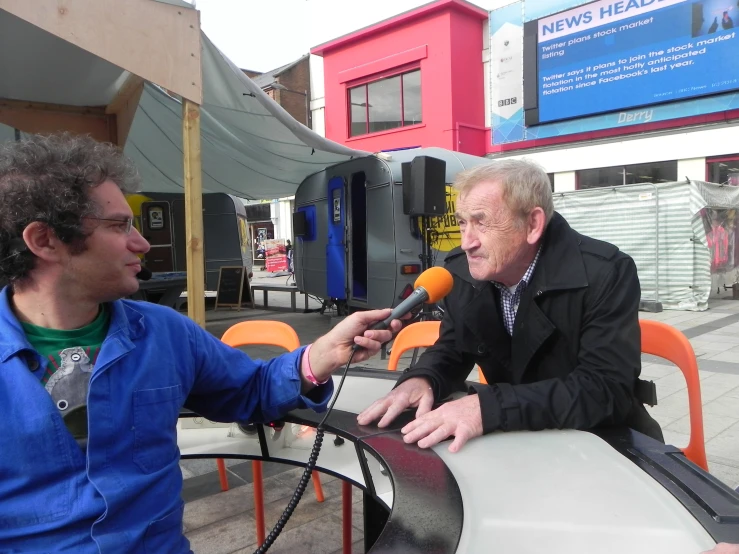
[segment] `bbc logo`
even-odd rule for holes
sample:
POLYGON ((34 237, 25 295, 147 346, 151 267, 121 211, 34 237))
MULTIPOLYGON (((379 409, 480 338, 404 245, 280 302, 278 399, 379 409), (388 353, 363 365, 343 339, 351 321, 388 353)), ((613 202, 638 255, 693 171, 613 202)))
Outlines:
POLYGON ((499 100, 498 103, 498 107, 506 106, 511 105, 515 105, 517 102, 517 97, 511 97, 513 98, 508 98, 503 100, 499 100))

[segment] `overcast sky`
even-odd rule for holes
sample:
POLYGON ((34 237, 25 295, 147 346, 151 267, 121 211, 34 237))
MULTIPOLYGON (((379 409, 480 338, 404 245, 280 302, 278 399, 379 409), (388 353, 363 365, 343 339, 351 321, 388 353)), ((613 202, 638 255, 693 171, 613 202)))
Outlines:
MULTIPOLYGON (((309 52, 312 47, 427 3, 427 0, 374 0, 370 2, 353 0, 196 0, 196 6, 201 12, 201 27, 208 37, 239 67, 264 72, 288 63, 309 52)), ((492 0, 477 0, 472 3, 488 8, 492 0)))

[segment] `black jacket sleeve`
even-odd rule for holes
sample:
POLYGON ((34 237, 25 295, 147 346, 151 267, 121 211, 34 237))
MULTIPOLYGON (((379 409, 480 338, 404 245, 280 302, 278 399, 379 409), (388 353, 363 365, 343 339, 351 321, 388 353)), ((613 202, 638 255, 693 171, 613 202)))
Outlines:
POLYGON ((580 331, 577 366, 562 378, 554 378, 528 384, 511 385, 503 383, 474 387, 480 396, 484 433, 500 430, 537 430, 549 428, 589 429, 598 425, 624 423, 632 408, 634 383, 640 372, 640 330, 638 320, 638 308, 640 297, 640 286, 634 262, 630 257, 619 254, 612 263, 602 265, 598 274, 590 276, 588 290, 584 298, 582 325, 580 331))

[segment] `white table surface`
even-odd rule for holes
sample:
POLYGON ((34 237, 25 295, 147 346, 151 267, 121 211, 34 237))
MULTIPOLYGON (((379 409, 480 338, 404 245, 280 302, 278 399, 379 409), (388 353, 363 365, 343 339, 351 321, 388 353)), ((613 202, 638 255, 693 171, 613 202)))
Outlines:
MULTIPOLYGON (((509 553, 562 553, 697 554, 715 546, 715 542, 695 518, 666 489, 595 434, 572 430, 496 433, 472 440, 458 453, 452 454, 447 451, 448 441, 433 448, 453 472, 461 491, 464 508, 463 527, 458 552, 469 554, 494 552, 509 553)), ((228 437, 229 428, 178 430, 178 442, 182 454, 223 453, 260 454, 256 437, 228 437)), ((393 387, 395 381, 368 377, 349 376, 335 406, 337 410, 358 413, 393 387)), ((326 436, 317 466, 345 476, 363 486, 364 481, 355 450, 349 441, 340 447, 334 447, 331 436, 326 436)), ((296 437, 286 427, 282 436, 270 446, 273 457, 306 462, 315 432, 303 429, 303 437, 296 437)), ((379 497, 389 506, 393 506, 391 479, 381 476, 379 461, 371 460, 372 474, 379 497)))

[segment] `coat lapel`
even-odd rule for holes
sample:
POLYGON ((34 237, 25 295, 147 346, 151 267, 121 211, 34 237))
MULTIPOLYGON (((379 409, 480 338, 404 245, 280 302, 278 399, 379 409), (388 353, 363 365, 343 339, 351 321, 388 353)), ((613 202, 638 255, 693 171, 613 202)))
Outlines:
POLYGON ((522 318, 516 317, 512 341, 511 358, 512 384, 520 384, 524 374, 532 358, 539 349, 554 332, 556 327, 540 308, 535 299, 536 291, 528 287, 521 302, 518 313, 526 315, 522 318))
POLYGON ((505 368, 509 367, 511 346, 510 339, 502 320, 499 307, 499 303, 492 284, 488 283, 480 283, 472 300, 463 309, 465 326, 468 332, 464 334, 474 337, 477 341, 464 345, 471 353, 483 356, 492 356, 498 359, 505 368))
POLYGON ((545 234, 540 257, 531 279, 522 297, 514 326, 511 367, 513 383, 520 383, 533 357, 552 334, 556 331, 556 327, 538 304, 552 291, 557 291, 586 287, 588 283, 579 243, 579 235, 573 231, 561 215, 555 212, 545 234))

